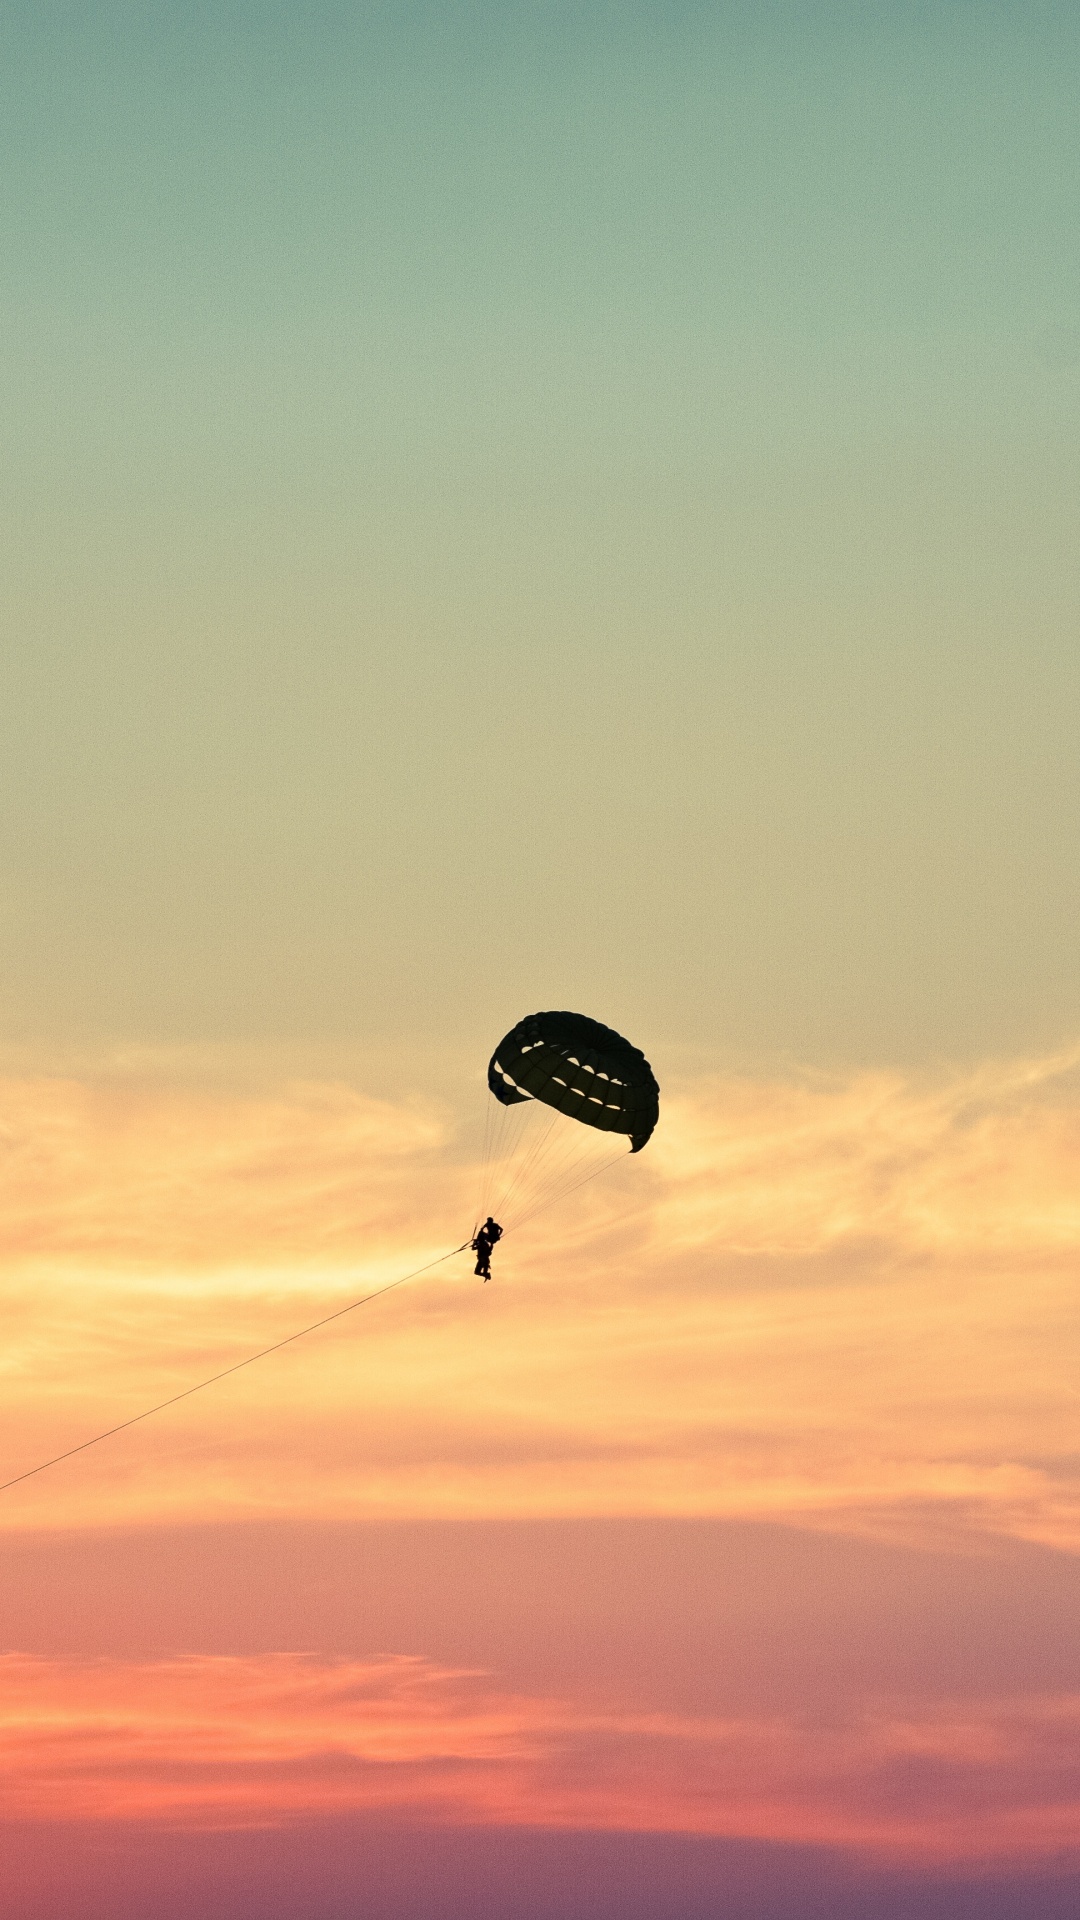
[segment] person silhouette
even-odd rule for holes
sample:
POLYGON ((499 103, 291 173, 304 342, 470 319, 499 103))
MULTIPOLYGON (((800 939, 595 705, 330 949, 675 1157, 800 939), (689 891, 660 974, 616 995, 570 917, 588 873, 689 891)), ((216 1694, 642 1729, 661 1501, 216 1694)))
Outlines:
POLYGON ((482 1277, 485 1282, 490 1278, 490 1260, 493 1247, 502 1236, 503 1228, 489 1215, 477 1233, 471 1245, 477 1256, 475 1274, 482 1277))

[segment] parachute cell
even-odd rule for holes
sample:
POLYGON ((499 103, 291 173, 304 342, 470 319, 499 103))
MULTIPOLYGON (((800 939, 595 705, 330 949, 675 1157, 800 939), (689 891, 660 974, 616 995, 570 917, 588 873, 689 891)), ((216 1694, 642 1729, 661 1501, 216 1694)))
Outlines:
POLYGON ((632 1153, 645 1147, 658 1121, 659 1086, 644 1055, 615 1031, 583 1015, 567 1012, 542 1012, 524 1018, 503 1039, 489 1063, 488 1085, 497 1100, 508 1107, 530 1098, 599 1131, 629 1135, 632 1153))

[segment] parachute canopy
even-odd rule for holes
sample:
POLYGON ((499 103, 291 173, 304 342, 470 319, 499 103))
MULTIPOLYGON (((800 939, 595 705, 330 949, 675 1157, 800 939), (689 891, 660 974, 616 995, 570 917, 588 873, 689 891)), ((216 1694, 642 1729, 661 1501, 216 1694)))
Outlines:
POLYGON ((591 1127, 630 1136, 632 1153, 646 1146, 658 1120, 659 1086, 645 1056, 615 1031, 582 1015, 569 1012, 541 1012, 524 1018, 501 1041, 489 1065, 488 1084, 495 1097, 506 1107, 531 1098, 591 1127))

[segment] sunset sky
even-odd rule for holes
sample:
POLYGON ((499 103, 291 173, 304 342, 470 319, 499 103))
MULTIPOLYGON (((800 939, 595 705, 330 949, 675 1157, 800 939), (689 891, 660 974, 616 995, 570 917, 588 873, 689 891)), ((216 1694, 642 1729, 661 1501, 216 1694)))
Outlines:
POLYGON ((299 1343, 0 1494, 0 1908, 14 1920, 1008 1920, 1074 1920, 1080 1900, 1080 576, 1079 11, 1065 4, 711 4, 306 0, 13 0, 0 17, 3 639, 0 655, 0 1222, 8 1336, 0 1361, 0 1480, 6 1481, 418 1268, 428 1270, 299 1343), (661 1122, 649 1146, 507 1234, 485 1288, 456 1248, 477 1217, 491 1047, 523 1013, 566 1006, 611 1023, 646 1051, 661 1081, 661 1122))

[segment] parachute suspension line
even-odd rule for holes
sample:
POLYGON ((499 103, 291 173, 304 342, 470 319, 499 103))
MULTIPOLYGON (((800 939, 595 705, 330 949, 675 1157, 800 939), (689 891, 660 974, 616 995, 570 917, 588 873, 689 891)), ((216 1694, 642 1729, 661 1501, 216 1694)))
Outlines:
POLYGON ((558 1180, 567 1161, 575 1165, 589 1148, 590 1140, 581 1138, 579 1128, 555 1112, 537 1140, 530 1158, 521 1168, 502 1203, 511 1227, 519 1223, 513 1205, 529 1206, 539 1192, 558 1180))
POLYGON ((566 1198, 572 1193, 622 1162, 627 1155, 621 1152, 600 1165, 544 1197, 534 1207, 514 1220, 514 1230, 518 1230, 547 1208, 566 1198))
POLYGON ((596 1134, 556 1111, 553 1120, 538 1143, 535 1156, 514 1184, 509 1203, 504 1202, 507 1228, 515 1228, 541 1204, 548 1205, 548 1197, 558 1198, 563 1189, 571 1191, 599 1171, 589 1161, 598 1142, 596 1134))
POLYGON ((505 1172, 503 1158, 508 1140, 513 1139, 515 1151, 521 1144, 522 1116, 518 1108, 507 1108, 490 1095, 486 1107, 484 1154, 481 1170, 479 1196, 477 1206, 477 1227, 491 1209, 492 1191, 501 1174, 505 1172))
POLYGON ((500 1169, 497 1159, 492 1171, 493 1185, 502 1171, 502 1182, 491 1210, 507 1231, 515 1230, 538 1211, 570 1193, 625 1157, 622 1152, 603 1161, 599 1166, 587 1164, 591 1148, 597 1144, 597 1135, 586 1131, 554 1109, 542 1118, 536 1111, 539 1101, 510 1113, 511 1127, 518 1131, 508 1164, 500 1169))
POLYGON ((536 1123, 531 1129, 523 1119, 520 1146, 525 1145, 524 1155, 515 1152, 497 1203, 500 1213, 509 1211, 512 1198, 534 1177, 560 1117, 551 1110, 545 1123, 536 1123))
POLYGON ((493 1211, 493 1198, 501 1189, 507 1174, 507 1169, 528 1145, 531 1117, 535 1110, 531 1102, 525 1105, 504 1106, 499 1102, 492 1165, 489 1171, 488 1197, 484 1212, 493 1211))
POLYGON ((491 1109, 497 1103, 490 1099, 485 1103, 483 1139, 476 1210, 472 1235, 474 1239, 480 1223, 483 1218, 488 1196, 489 1173, 491 1161, 495 1118, 491 1109))
POLYGON ((547 1110, 542 1119, 537 1111, 541 1103, 532 1099, 526 1104, 502 1109, 494 1131, 494 1146, 481 1208, 490 1210, 508 1230, 515 1229, 541 1205, 546 1206, 565 1191, 570 1192, 613 1162, 607 1159, 599 1169, 587 1169, 583 1177, 580 1170, 597 1138, 594 1133, 585 1130, 555 1109, 547 1110), (508 1136, 514 1141, 511 1152, 503 1165, 501 1149, 508 1136))
POLYGON ((506 1195, 515 1183, 523 1166, 530 1158, 536 1146, 537 1104, 531 1098, 525 1103, 502 1107, 502 1124, 499 1131, 495 1161, 492 1169, 491 1190, 495 1197, 491 1210, 495 1213, 504 1208, 506 1195))
POLYGON ((138 1424, 294 1343, 427 1272, 466 1249, 468 1241, 422 1266, 378 1288, 199 1382, 123 1421, 11 1478, 0 1484, 0 1493, 138 1424))

